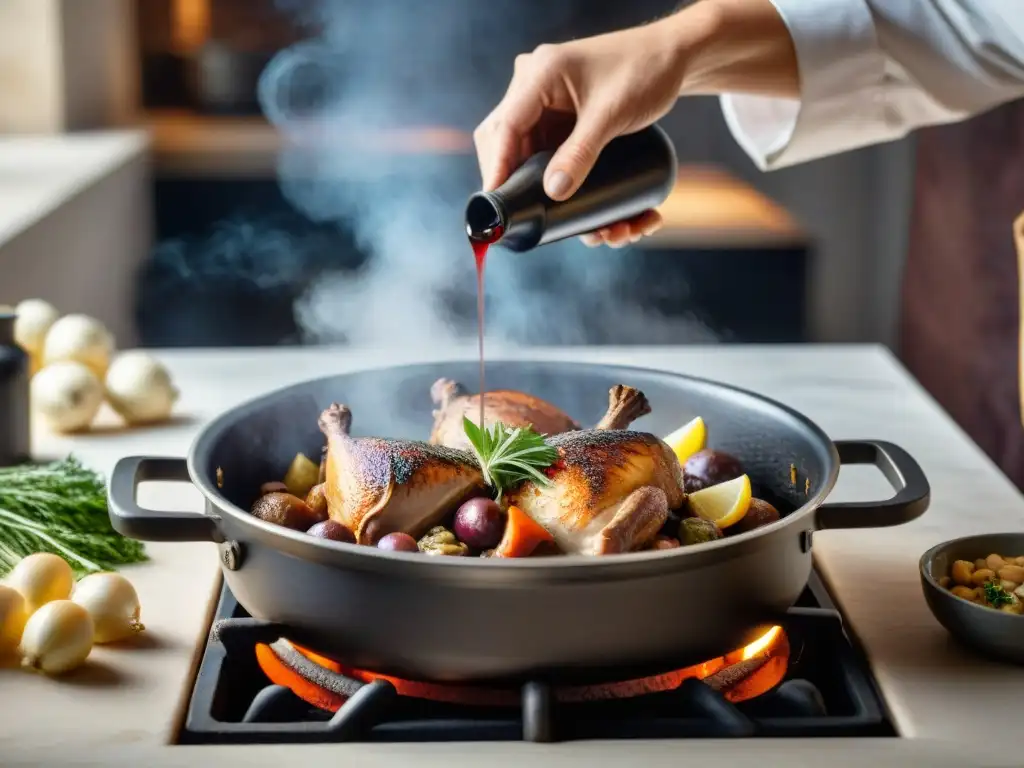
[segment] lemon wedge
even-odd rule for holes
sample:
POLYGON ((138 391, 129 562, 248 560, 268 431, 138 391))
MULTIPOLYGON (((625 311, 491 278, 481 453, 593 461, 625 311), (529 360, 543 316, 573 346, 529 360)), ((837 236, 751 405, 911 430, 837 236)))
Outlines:
POLYGON ((724 529, 737 523, 745 516, 750 506, 752 494, 750 481, 748 475, 742 475, 737 478, 696 491, 687 497, 691 509, 698 517, 716 524, 719 528, 724 529))
POLYGON ((681 464, 685 463, 691 456, 706 447, 707 430, 705 423, 701 417, 697 417, 664 438, 664 442, 671 447, 681 464))

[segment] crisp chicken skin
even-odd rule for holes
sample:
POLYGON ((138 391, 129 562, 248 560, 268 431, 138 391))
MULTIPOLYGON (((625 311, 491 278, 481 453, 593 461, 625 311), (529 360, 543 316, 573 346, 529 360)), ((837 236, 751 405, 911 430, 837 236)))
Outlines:
MULTIPOLYGON (((523 392, 512 390, 495 390, 487 392, 484 398, 484 422, 488 427, 500 422, 509 427, 531 427, 540 434, 546 435, 579 429, 579 424, 551 403, 523 392)), ((430 439, 430 443, 466 450, 470 449, 471 445, 464 431, 463 418, 468 417, 474 424, 480 421, 480 395, 470 393, 462 384, 450 379, 438 379, 431 388, 431 397, 437 408, 433 411, 434 421, 430 439)))
POLYGON ((531 481, 526 482, 506 494, 507 503, 516 505, 549 531, 563 553, 591 555, 610 554, 637 550, 648 544, 663 526, 670 510, 680 507, 685 501, 682 470, 672 449, 655 435, 625 430, 584 430, 550 437, 546 441, 558 450, 560 460, 547 471, 551 485, 546 487, 531 481))
POLYGON ((374 545, 383 536, 393 532, 404 532, 417 538, 452 512, 465 500, 485 488, 481 471, 472 455, 466 452, 416 441, 350 436, 352 413, 345 405, 333 404, 321 414, 319 425, 327 440, 327 451, 324 471, 329 516, 348 528, 360 544, 374 545))
MULTIPOLYGON (((523 392, 512 390, 489 390, 484 397, 484 422, 488 427, 499 421, 510 428, 530 427, 538 433, 547 436, 580 429, 580 425, 553 404, 523 392)), ((431 443, 469 451, 471 447, 464 430, 463 416, 476 423, 480 420, 480 394, 471 394, 460 382, 443 378, 436 381, 431 388, 431 397, 437 408, 433 411, 434 422, 430 438, 431 443)), ((611 390, 608 410, 596 426, 597 429, 615 429, 624 428, 649 410, 646 399, 634 397, 635 389, 619 384, 611 390)))

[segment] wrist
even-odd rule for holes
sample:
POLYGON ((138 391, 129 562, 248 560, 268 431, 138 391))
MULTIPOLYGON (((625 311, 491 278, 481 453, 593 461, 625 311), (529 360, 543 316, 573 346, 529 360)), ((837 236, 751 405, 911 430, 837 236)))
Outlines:
POLYGON ((665 25, 662 32, 667 42, 673 62, 673 69, 677 74, 679 95, 697 95, 705 92, 709 73, 707 63, 708 55, 725 35, 725 8, 716 0, 701 0, 657 23, 665 25))
POLYGON ((790 97, 799 96, 799 80, 795 50, 788 28, 771 0, 701 0, 665 20, 670 26, 670 36, 674 36, 680 95, 717 95, 728 92, 737 92, 790 97))

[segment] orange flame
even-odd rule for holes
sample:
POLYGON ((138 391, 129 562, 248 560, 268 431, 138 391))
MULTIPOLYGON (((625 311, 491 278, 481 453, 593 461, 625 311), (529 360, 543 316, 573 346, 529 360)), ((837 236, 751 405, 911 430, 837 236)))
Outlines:
MULTIPOLYGON (((591 701, 613 698, 628 698, 654 692, 675 689, 687 678, 708 679, 737 663, 763 656, 763 662, 721 690, 727 700, 738 702, 759 696, 777 685, 785 676, 789 660, 789 646, 786 634, 780 626, 774 626, 749 645, 728 655, 680 670, 617 683, 560 687, 556 691, 557 700, 565 702, 591 701)), ((519 690, 495 689, 471 685, 422 683, 349 667, 297 645, 291 644, 293 648, 308 659, 326 670, 365 682, 381 679, 390 681, 401 695, 444 702, 492 706, 498 705, 513 706, 519 701, 519 690)), ((308 703, 329 711, 335 711, 345 702, 345 697, 322 688, 313 681, 306 680, 280 660, 268 645, 256 644, 256 654, 260 666, 271 681, 289 688, 308 703)))
POLYGON ((770 649, 777 639, 782 630, 781 626, 774 626, 758 639, 744 648, 741 653, 741 660, 747 660, 753 658, 766 650, 770 649))

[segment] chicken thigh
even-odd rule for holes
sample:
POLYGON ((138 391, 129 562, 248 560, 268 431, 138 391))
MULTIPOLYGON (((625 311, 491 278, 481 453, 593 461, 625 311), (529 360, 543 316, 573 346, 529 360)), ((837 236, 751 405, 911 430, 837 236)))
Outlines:
POLYGON ((404 532, 417 538, 453 511, 466 499, 481 492, 485 487, 482 474, 474 457, 467 452, 417 441, 350 436, 352 413, 346 405, 333 404, 320 415, 319 425, 328 442, 324 469, 329 517, 347 527, 354 534, 357 543, 374 545, 383 536, 393 532, 404 532))
MULTIPOLYGON (((496 390, 487 392, 484 398, 484 419, 486 427, 501 422, 511 428, 528 426, 541 435, 552 435, 581 429, 578 423, 551 403, 523 392, 512 390, 496 390)), ((437 408, 434 412, 434 423, 430 439, 430 443, 466 450, 471 448, 463 426, 464 415, 476 424, 480 417, 480 394, 472 394, 461 384, 453 380, 441 378, 431 387, 431 396, 437 408)), ((611 429, 620 415, 623 404, 613 397, 608 411, 596 427, 599 429, 611 429)), ((620 394, 630 388, 619 387, 620 394)), ((644 414, 638 412, 631 420, 644 414)))
POLYGON ((599 555, 626 552, 642 548, 654 538, 666 520, 670 510, 680 507, 685 501, 682 469, 674 451, 655 435, 623 429, 636 418, 650 410, 644 394, 634 389, 622 386, 611 389, 609 414, 614 413, 603 428, 568 432, 548 437, 545 442, 557 449, 560 459, 546 472, 551 482, 546 486, 528 480, 505 494, 507 504, 517 506, 551 533, 562 551, 571 554, 599 555))

